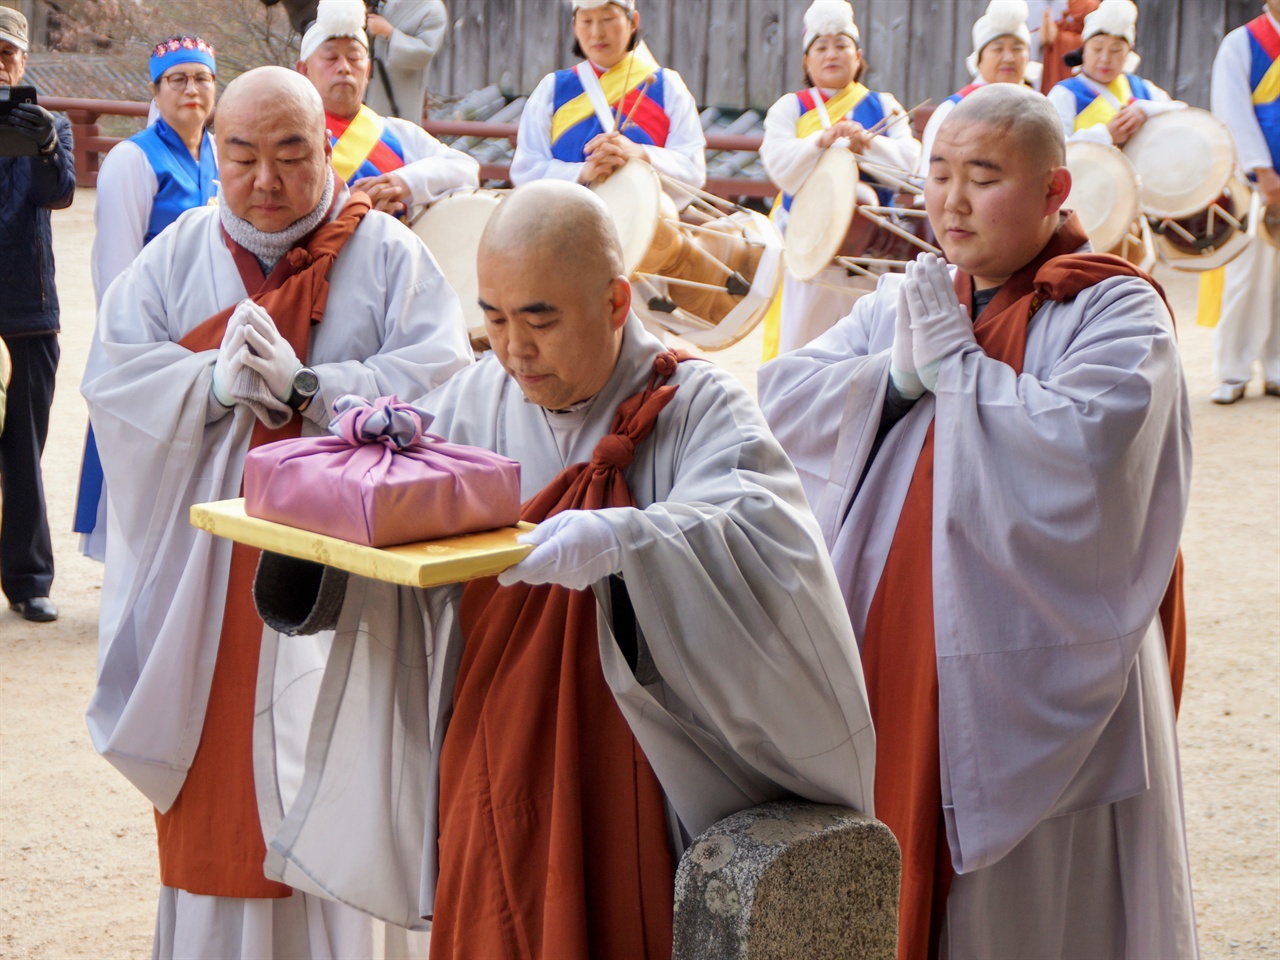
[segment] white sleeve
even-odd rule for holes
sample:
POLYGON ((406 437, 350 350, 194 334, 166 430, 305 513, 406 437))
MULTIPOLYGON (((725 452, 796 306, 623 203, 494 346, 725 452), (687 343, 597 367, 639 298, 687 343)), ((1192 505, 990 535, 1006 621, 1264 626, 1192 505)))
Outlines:
POLYGON ((445 144, 411 121, 388 117, 387 122, 404 147, 406 164, 394 172, 403 178, 410 190, 415 205, 432 203, 457 190, 479 187, 479 163, 469 155, 445 144))
POLYGON ((927 178, 929 173, 930 158, 934 139, 940 126, 956 104, 950 100, 944 100, 934 111, 924 129, 921 141, 922 146, 920 164, 918 171, 920 176, 927 178))
POLYGON ((766 115, 763 140, 760 150, 761 161, 770 180, 787 194, 794 195, 802 186, 822 156, 823 150, 817 142, 822 132, 816 132, 804 138, 798 138, 796 127, 801 113, 799 100, 790 92, 775 102, 766 115))
POLYGON ((1154 102, 1171 102, 1172 98, 1164 89, 1144 78, 1144 82, 1150 94, 1150 100, 1154 102))
POLYGON ((884 132, 874 138, 867 150, 869 159, 908 172, 917 170, 920 164, 921 144, 913 136, 910 122, 903 107, 895 97, 888 93, 871 93, 879 98, 886 125, 884 132))
POLYGON ((1234 139, 1239 166, 1246 171, 1274 167, 1275 162, 1257 119, 1252 102, 1252 91, 1249 80, 1251 55, 1245 28, 1239 28, 1227 35, 1220 46, 1213 65, 1211 89, 1211 109, 1228 127, 1234 139))
POLYGON ((661 173, 682 183, 702 188, 706 180, 705 156, 706 142, 695 100, 677 72, 664 68, 663 74, 665 110, 671 122, 665 147, 646 145, 644 149, 651 165, 661 173))
POLYGON ((94 216, 95 236, 91 253, 91 271, 96 303, 100 304, 107 288, 115 278, 131 264, 143 247, 155 195, 158 189, 158 180, 142 149, 130 141, 124 141, 111 150, 103 161, 98 175, 94 216))
POLYGON ((448 21, 446 8, 442 0, 419 0, 415 2, 402 3, 388 9, 388 22, 392 23, 393 31, 388 43, 387 64, 396 70, 425 70, 441 46, 448 21))
POLYGON ((551 150, 551 127, 554 110, 555 74, 550 74, 541 81, 527 100, 519 122, 516 147, 510 170, 511 181, 516 185, 540 179, 559 179, 577 181, 583 162, 567 162, 553 158, 551 150))

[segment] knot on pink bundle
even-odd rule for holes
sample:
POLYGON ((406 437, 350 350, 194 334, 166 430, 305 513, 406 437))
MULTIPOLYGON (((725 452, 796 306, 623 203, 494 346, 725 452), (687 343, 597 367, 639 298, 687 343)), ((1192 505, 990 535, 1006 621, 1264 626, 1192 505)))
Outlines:
POLYGON ((402 451, 429 436, 423 432, 434 419, 432 414, 392 396, 378 398, 371 402, 356 395, 343 395, 334 402, 333 408, 338 417, 329 424, 330 433, 353 445, 378 443, 397 451, 402 451))

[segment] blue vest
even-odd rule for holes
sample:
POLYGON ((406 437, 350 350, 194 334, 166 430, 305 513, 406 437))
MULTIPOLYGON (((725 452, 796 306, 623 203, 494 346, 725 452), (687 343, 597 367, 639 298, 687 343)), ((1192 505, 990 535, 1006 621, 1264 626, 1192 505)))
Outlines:
MULTIPOLYGON (((884 119, 885 115, 879 92, 869 91, 852 111, 851 119, 869 130, 884 119)), ((810 105, 810 99, 819 96, 815 87, 796 94, 802 106, 801 117, 817 107, 810 105)), ((893 200, 893 189, 870 183, 876 192, 881 205, 891 205, 893 200)), ((782 209, 789 211, 794 197, 784 192, 782 196, 782 209)), ((846 117, 831 117, 833 124, 846 117)))
MULTIPOLYGON (((1255 114, 1270 151, 1273 169, 1280 170, 1280 97, 1265 103, 1254 103, 1255 114)), ((1251 30, 1246 30, 1251 49, 1250 90, 1256 90, 1275 60, 1265 49, 1251 30)))
POLYGON ((199 163, 192 157, 185 143, 163 119, 157 119, 154 124, 130 138, 143 151, 156 175, 158 184, 144 241, 148 243, 183 212, 194 207, 205 205, 218 192, 214 181, 217 175, 215 150, 207 130, 203 133, 199 163))
MULTIPOLYGON (((1080 113, 1090 105, 1100 94, 1091 87, 1082 76, 1077 75, 1060 81, 1058 85, 1066 88, 1074 95, 1076 102, 1076 113, 1080 113)), ((1144 80, 1134 74, 1126 74, 1132 96, 1136 100, 1152 100, 1151 92, 1144 80)))
MULTIPOLYGON (((552 145, 551 152, 554 158, 564 162, 579 163, 584 161, 586 144, 605 131, 598 117, 593 113, 564 132, 552 145)), ((575 68, 556 70, 553 106, 553 114, 585 91, 575 68)), ((656 80, 648 87, 645 97, 665 113, 665 70, 660 70, 654 75, 656 80)), ((660 145, 640 123, 634 121, 639 119, 639 114, 622 134, 629 139, 642 145, 660 145)))

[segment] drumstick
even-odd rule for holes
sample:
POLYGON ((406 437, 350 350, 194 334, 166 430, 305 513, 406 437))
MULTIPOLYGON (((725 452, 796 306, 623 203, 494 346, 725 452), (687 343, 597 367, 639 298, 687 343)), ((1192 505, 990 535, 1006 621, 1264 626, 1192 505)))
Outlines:
POLYGON ((632 118, 641 102, 645 99, 648 89, 656 79, 656 75, 651 75, 645 79, 638 89, 638 94, 622 125, 618 128, 620 133, 624 130, 633 123, 632 118))
POLYGON ((622 88, 623 92, 619 100, 615 113, 615 131, 620 129, 619 123, 621 119, 622 108, 629 85, 629 76, 635 60, 634 52, 631 52, 628 57, 628 63, 622 88))
POLYGON ((931 98, 928 98, 904 113, 891 117, 886 117, 879 121, 871 128, 867 132, 873 135, 878 135, 884 132, 891 127, 904 120, 910 118, 918 111, 925 106, 931 103, 931 98))

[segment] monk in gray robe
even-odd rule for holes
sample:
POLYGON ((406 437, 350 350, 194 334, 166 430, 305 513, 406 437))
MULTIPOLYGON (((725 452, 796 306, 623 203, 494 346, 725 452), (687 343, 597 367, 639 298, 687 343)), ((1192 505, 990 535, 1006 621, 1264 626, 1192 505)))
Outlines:
POLYGON ((1177 554, 1191 478, 1190 418, 1171 316, 1154 282, 1119 258, 1090 254, 1077 218, 1060 210, 1070 188, 1060 124, 1047 100, 1013 85, 993 85, 967 97, 944 122, 933 145, 924 197, 930 220, 953 269, 930 255, 889 276, 827 335, 761 369, 760 394, 766 417, 798 468, 827 540, 861 650, 878 738, 876 811, 903 846, 899 957, 1189 957, 1197 954, 1174 720, 1183 653, 1177 554))
POLYGON ((580 186, 548 181, 522 186, 499 207, 484 233, 479 260, 479 292, 494 353, 418 402, 437 416, 432 431, 521 461, 525 519, 539 522, 530 556, 497 579, 415 592, 353 577, 336 631, 304 757, 284 737, 296 664, 260 690, 259 783, 284 783, 280 770, 303 773, 264 802, 278 813, 268 861, 281 877, 404 925, 432 918, 432 956, 670 956, 674 859, 688 840, 733 811, 793 795, 870 811, 874 746, 857 652, 826 552, 794 471, 742 386, 711 363, 673 356, 632 315, 618 240, 603 205, 580 186))

